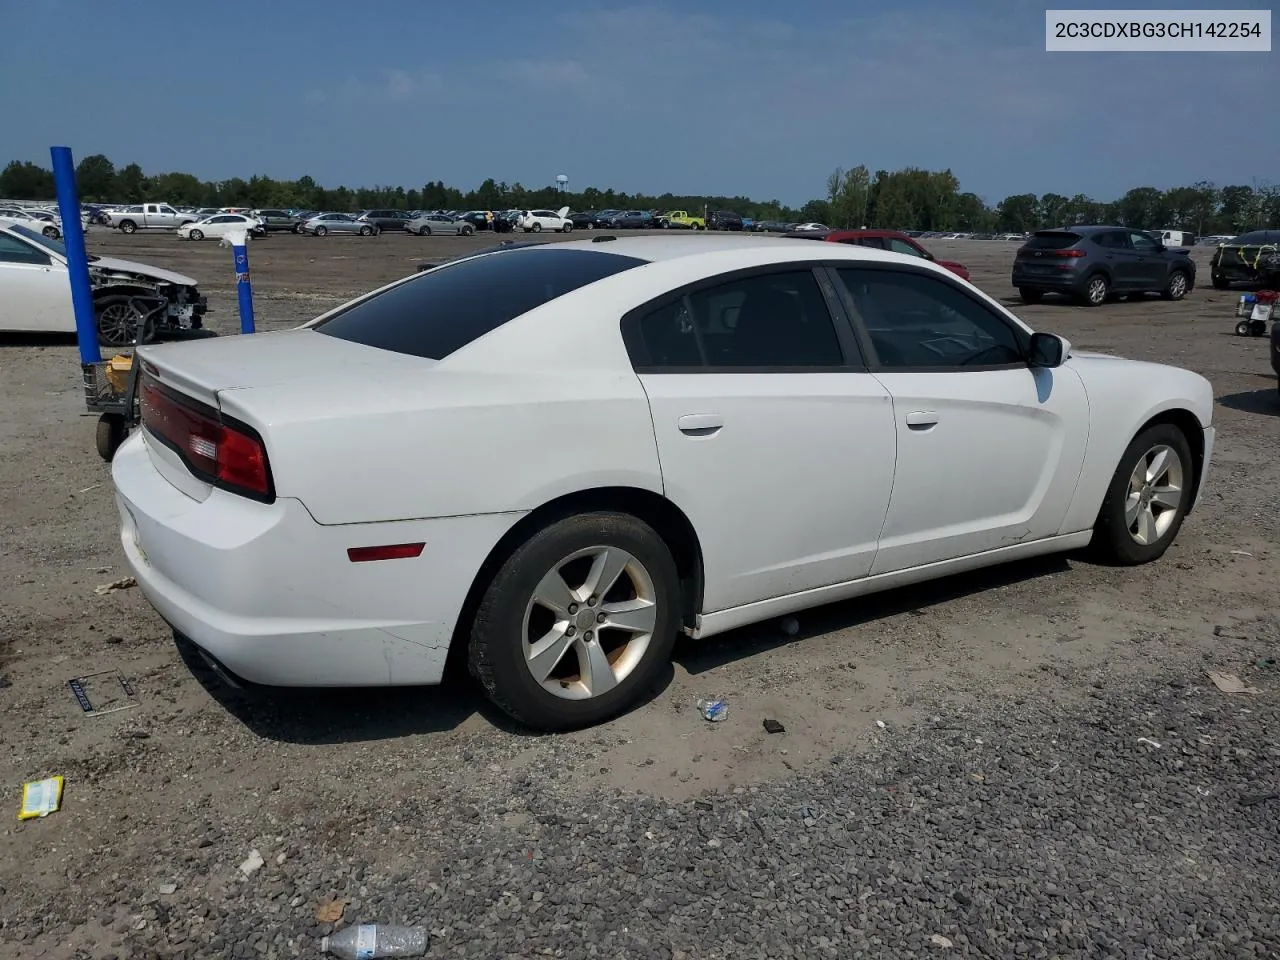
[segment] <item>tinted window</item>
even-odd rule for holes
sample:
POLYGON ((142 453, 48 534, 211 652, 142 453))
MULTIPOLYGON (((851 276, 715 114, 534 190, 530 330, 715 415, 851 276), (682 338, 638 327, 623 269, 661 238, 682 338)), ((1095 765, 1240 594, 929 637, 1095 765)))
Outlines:
POLYGON ((914 272, 879 270, 871 268, 843 268, 837 271, 853 300, 856 312, 868 332, 880 362, 885 368, 947 368, 1023 363, 1024 354, 1019 336, 1008 323, 945 280, 914 272))
POLYGON ((898 238, 889 238, 889 249, 899 253, 918 257, 922 255, 920 251, 910 244, 898 238))
POLYGON ((1066 249, 1078 243, 1081 237, 1075 233, 1058 231, 1036 233, 1026 243, 1026 248, 1050 250, 1066 249))
POLYGON ((1280 231, 1264 231, 1253 231, 1234 238, 1230 243, 1235 244, 1247 245, 1268 244, 1280 242, 1280 231))
POLYGON ((1138 253, 1150 254, 1158 252, 1158 243, 1145 233, 1130 231, 1128 235, 1130 241, 1133 247, 1138 253))
POLYGON ((1130 247, 1127 233, 1120 231, 1105 231, 1093 235, 1091 239, 1097 245, 1106 249, 1129 249, 1130 247))
POLYGON ((647 262, 634 258, 582 249, 539 249, 497 252, 433 269, 346 310, 313 328, 320 332, 357 343, 426 358, 439 359, 534 308, 594 282, 647 262))
POLYGON ((50 257, 45 253, 11 236, 0 234, 0 262, 24 264, 46 265, 50 264, 50 257))
POLYGON ((840 367, 845 360, 822 292, 810 269, 743 277, 695 293, 644 315, 638 322, 638 335, 649 366, 706 367, 840 367))

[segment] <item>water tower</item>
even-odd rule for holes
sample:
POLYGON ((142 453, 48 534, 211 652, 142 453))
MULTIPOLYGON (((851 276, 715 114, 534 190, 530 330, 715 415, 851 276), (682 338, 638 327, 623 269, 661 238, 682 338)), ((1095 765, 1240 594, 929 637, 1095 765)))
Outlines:
POLYGON ((556 178, 557 187, 560 192, 564 192, 567 188, 567 184, 569 180, 568 176, 564 174, 559 174, 556 178))

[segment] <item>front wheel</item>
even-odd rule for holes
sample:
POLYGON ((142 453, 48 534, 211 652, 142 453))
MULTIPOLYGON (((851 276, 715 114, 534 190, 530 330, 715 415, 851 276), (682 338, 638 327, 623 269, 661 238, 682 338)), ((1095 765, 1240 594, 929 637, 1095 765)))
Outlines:
MULTIPOLYGON (((127 295, 103 296, 94 303, 95 317, 100 346, 117 348, 134 344, 138 334, 138 325, 142 315, 133 302, 133 298, 127 295)), ((149 323, 141 336, 144 343, 152 341, 154 335, 154 323, 149 323)))
POLYGON ((423 225, 418 232, 419 236, 425 237, 431 235, 431 229, 428 225, 423 225))
POLYGON ((371 236, 373 234, 373 230, 371 226, 366 225, 361 227, 359 231, 359 235, 365 237, 371 236))
POLYGON ((1140 433, 1128 446, 1113 476, 1094 528, 1093 548, 1103 559, 1124 565, 1135 565, 1150 562, 1162 556, 1174 539, 1191 504, 1194 481, 1194 465, 1186 435, 1177 427, 1168 423, 1155 425, 1140 433))
POLYGON ((123 221, 120 226, 121 231, 126 234, 132 234, 136 231, 137 227, 135 223, 131 221, 123 221))
POLYGON ((1169 277, 1165 289, 1160 293, 1163 299, 1171 301, 1177 301, 1184 298, 1188 289, 1188 276, 1183 270, 1175 270, 1169 277))
POLYGON ((59 235, 58 227, 50 225, 52 226, 45 227, 42 232, 45 237, 51 239, 57 239, 59 235))
POLYGON ((1252 332, 1252 324, 1250 320, 1246 319, 1241 319, 1235 326, 1235 333, 1239 336, 1250 336, 1252 332))
POLYGON ((465 225, 460 231, 460 235, 465 236, 473 236, 475 232, 475 228, 469 225, 465 225))
POLYGON ((649 525, 628 514, 601 511, 566 518, 541 529, 511 554, 488 586, 473 621, 469 653, 470 668, 492 701, 517 721, 544 730, 572 729, 601 722, 634 705, 652 685, 669 658, 680 620, 679 584, 675 564, 665 543, 649 525))
POLYGON ((197 229, 189 230, 188 236, 190 240, 197 241, 202 240, 204 236, 203 232, 197 229))
POLYGON ((314 232, 316 237, 325 237, 328 232, 326 227, 322 226, 317 226, 314 232))
POLYGON ((541 232, 542 227, 540 222, 535 222, 531 228, 532 232, 541 232))
POLYGON ((572 232, 573 228, 572 222, 567 222, 562 228, 562 233, 568 233, 572 232))
POLYGON ((107 462, 112 462, 115 453, 129 434, 122 415, 118 414, 104 413, 100 417, 96 427, 95 443, 97 451, 102 459, 107 462))

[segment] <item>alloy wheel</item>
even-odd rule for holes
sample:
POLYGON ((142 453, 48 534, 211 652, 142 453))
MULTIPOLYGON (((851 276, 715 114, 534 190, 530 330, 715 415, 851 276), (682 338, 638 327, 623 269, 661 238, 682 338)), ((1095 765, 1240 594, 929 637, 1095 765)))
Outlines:
POLYGON ((591 546, 568 555, 542 577, 527 604, 522 623, 522 639, 525 662, 534 679, 546 691, 563 699, 581 700, 597 697, 614 688, 636 669, 649 646, 658 620, 657 594, 652 575, 635 556, 617 547, 591 546))
POLYGON ((1124 508, 1125 522, 1131 537, 1137 544, 1150 545, 1163 537, 1177 518, 1183 490, 1184 472, 1181 457, 1173 448, 1164 443, 1153 447, 1139 459, 1130 477, 1124 508))

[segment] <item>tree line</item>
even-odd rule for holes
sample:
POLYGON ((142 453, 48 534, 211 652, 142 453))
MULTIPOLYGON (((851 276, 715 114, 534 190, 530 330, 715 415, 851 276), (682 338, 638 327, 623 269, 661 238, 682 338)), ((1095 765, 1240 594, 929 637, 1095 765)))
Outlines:
MULTIPOLYGON (((310 175, 287 181, 263 176, 210 182, 182 172, 147 174, 136 162, 117 168, 108 157, 98 154, 84 157, 77 166, 77 182, 82 202, 136 203, 151 200, 202 207, 296 208, 345 211, 376 208, 421 209, 497 209, 569 206, 573 209, 724 209, 758 220, 815 221, 838 227, 871 227, 988 233, 1015 232, 1080 223, 1118 223, 1141 229, 1177 228, 1200 235, 1237 233, 1252 229, 1280 228, 1280 187, 1269 183, 1219 186, 1207 180, 1165 190, 1138 186, 1114 201, 1097 201, 1083 194, 1011 195, 992 205, 975 193, 962 191, 954 173, 913 168, 871 173, 865 165, 835 169, 827 179, 825 195, 794 209, 775 200, 764 202, 745 197, 646 195, 591 187, 575 192, 553 186, 530 187, 487 179, 468 192, 435 180, 420 187, 322 187, 310 175)), ((11 161, 0 173, 0 198, 14 200, 50 200, 55 194, 52 171, 29 161, 11 161)))

